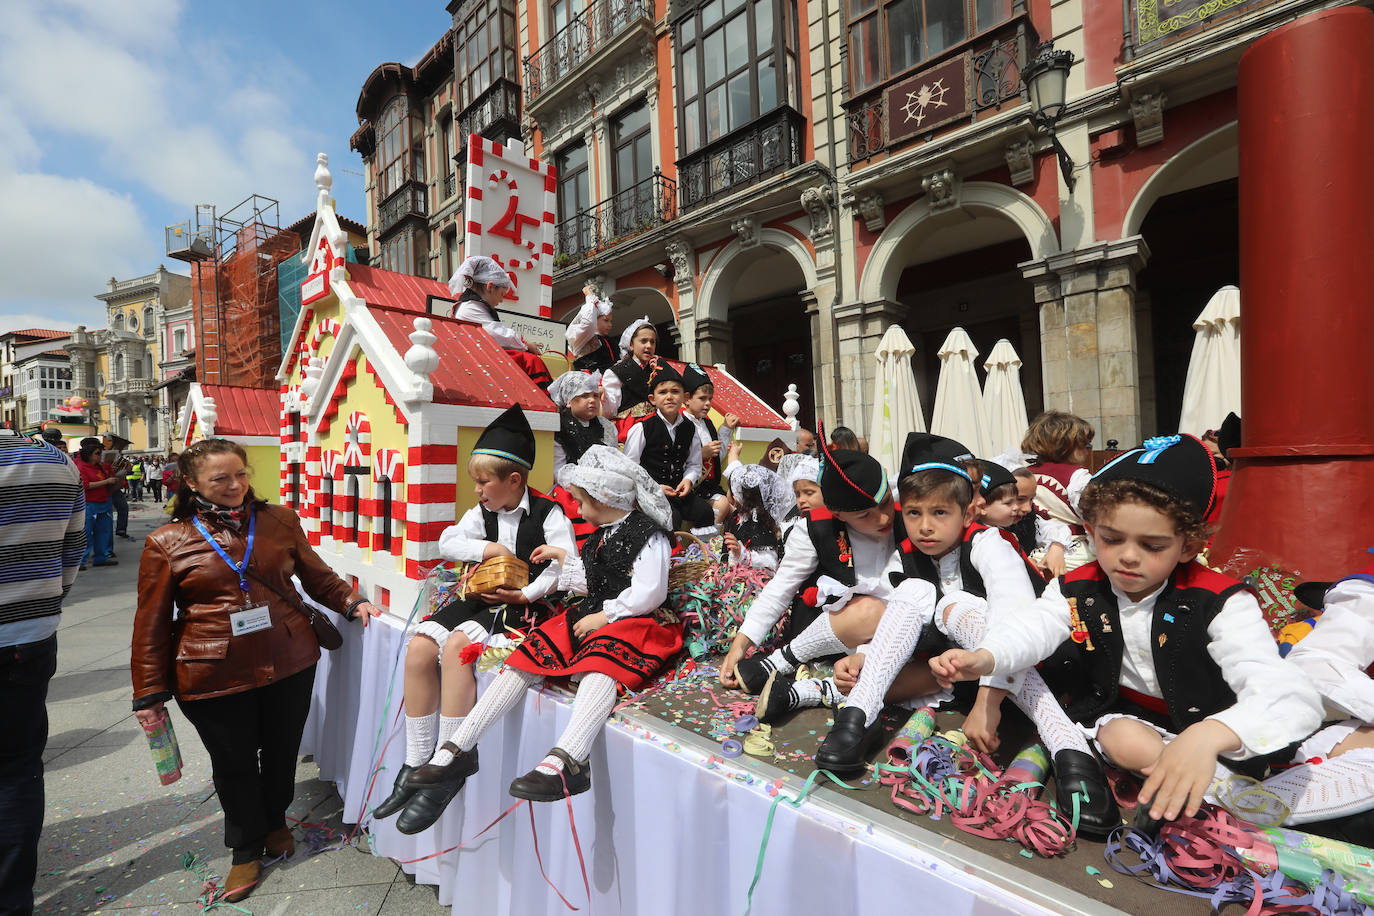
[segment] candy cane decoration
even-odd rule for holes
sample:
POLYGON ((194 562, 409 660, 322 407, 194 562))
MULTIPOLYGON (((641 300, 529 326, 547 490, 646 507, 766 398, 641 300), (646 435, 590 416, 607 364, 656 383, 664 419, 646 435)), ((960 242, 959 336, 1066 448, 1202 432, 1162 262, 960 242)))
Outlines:
POLYGON ((342 479, 342 471, 344 464, 340 452, 333 450, 322 453, 322 470, 323 478, 337 481, 342 479))
POLYGON ((362 467, 370 454, 370 422, 362 412, 352 412, 349 417, 346 428, 347 443, 344 454, 345 465, 349 467, 362 467))
POLYGON ((309 344, 309 350, 304 352, 313 352, 317 350, 322 340, 325 335, 337 336, 340 327, 338 321, 334 319, 325 319, 317 324, 311 337, 309 344))
POLYGON ((404 467, 401 452, 397 450, 385 449, 379 449, 375 457, 374 472, 374 479, 380 483, 384 478, 394 482, 401 482, 404 474, 404 467))

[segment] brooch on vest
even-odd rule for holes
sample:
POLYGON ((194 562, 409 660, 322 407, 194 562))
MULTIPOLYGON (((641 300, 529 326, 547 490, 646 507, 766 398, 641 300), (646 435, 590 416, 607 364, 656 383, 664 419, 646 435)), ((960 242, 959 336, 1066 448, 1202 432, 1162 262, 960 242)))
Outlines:
POLYGON ((1083 644, 1087 652, 1095 650, 1089 632, 1079 614, 1076 597, 1067 598, 1071 619, 1071 639, 1076 643, 1083 644))
POLYGON ((843 564, 850 565, 852 562, 852 554, 846 533, 842 531, 838 535, 837 540, 838 554, 838 558, 843 564))

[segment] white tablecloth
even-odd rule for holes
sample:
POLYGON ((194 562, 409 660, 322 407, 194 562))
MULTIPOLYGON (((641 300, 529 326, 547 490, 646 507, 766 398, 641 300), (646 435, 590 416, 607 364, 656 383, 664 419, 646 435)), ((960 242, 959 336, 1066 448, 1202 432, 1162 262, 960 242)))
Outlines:
MULTIPOLYGON (((637 719, 610 723, 592 747, 592 791, 574 799, 572 807, 591 886, 591 912, 598 914, 743 914, 771 799, 766 778, 713 760, 705 743, 677 743, 637 719)), ((881 913, 908 909, 917 899, 924 911, 951 914, 1073 911, 1079 908, 1061 903, 1047 910, 1015 892, 1015 883, 968 866, 967 848, 928 832, 918 843, 887 825, 825 803, 820 794, 797 810, 779 804, 753 909, 754 914, 881 913)), ((520 808, 469 847, 409 865, 404 863, 468 841, 515 801, 507 793, 509 782, 541 761, 569 719, 570 708, 560 697, 531 690, 522 706, 484 736, 479 746, 481 768, 433 828, 413 838, 398 834, 393 819, 370 823, 377 853, 399 860, 417 881, 439 886, 439 900, 463 913, 547 914, 566 910, 539 874, 528 813, 520 808)), ((403 629, 384 619, 368 627, 362 640, 353 624, 343 647, 321 659, 302 753, 314 754, 324 778, 337 782, 348 822, 360 817, 377 746, 393 735, 371 795, 374 805, 386 796, 403 758, 404 735, 396 714, 401 695, 403 629)), ((585 914, 586 900, 565 804, 533 804, 543 865, 551 881, 585 914)))

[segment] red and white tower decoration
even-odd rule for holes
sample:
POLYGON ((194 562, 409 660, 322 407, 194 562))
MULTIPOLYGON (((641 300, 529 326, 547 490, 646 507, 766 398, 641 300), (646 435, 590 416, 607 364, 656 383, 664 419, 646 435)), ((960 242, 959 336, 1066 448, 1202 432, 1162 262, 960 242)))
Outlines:
POLYGON ((552 280, 554 249, 556 176, 554 166, 528 157, 520 140, 510 140, 504 147, 474 134, 470 137, 466 175, 467 203, 464 251, 470 255, 483 254, 491 257, 509 272, 514 283, 504 306, 514 312, 547 318, 552 316, 552 280))

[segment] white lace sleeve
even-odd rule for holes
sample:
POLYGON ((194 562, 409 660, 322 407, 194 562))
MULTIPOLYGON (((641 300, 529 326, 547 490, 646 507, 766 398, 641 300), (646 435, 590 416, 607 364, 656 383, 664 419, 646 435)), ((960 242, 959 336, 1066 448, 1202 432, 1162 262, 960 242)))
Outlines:
POLYGON ((570 552, 560 568, 556 586, 558 590, 585 596, 588 592, 585 567, 580 555, 570 552))

